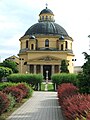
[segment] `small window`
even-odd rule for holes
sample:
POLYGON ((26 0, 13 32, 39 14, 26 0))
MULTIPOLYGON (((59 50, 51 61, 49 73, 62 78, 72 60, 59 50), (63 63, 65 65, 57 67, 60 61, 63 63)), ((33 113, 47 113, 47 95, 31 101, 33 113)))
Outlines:
POLYGON ((44 16, 42 16, 42 20, 44 20, 44 16))
POLYGON ((49 39, 45 40, 45 47, 49 47, 49 40, 47 40, 49 39))
POLYGON ((68 49, 68 43, 69 42, 65 41, 65 48, 68 49))
POLYGON ((48 20, 48 16, 46 16, 46 20, 48 20))
POLYGON ((26 42, 26 48, 28 48, 28 39, 26 42))
POLYGON ((31 50, 33 50, 34 49, 34 45, 32 43, 31 45, 31 50))
POLYGON ((61 44, 61 50, 63 50, 63 44, 61 44))

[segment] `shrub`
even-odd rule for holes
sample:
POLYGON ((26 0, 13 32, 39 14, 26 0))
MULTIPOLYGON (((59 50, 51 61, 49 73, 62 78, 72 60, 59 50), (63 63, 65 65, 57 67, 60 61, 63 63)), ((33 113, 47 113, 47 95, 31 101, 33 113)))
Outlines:
POLYGON ((10 92, 7 96, 10 102, 9 106, 7 110, 8 111, 13 110, 11 109, 15 106, 16 102, 15 99, 11 94, 10 92))
POLYGON ((16 86, 16 83, 7 82, 3 82, 1 83, 0 84, 0 91, 1 91, 5 88, 7 87, 16 86))
POLYGON ((77 75, 75 74, 71 74, 63 73, 59 73, 61 74, 56 74, 52 75, 52 82, 58 86, 59 85, 63 83, 74 83, 72 84, 77 85, 77 75))
POLYGON ((40 74, 13 74, 7 77, 7 79, 8 81, 17 83, 20 82, 25 82, 29 84, 32 84, 30 85, 36 89, 38 82, 40 85, 43 79, 43 76, 40 74))
POLYGON ((64 83, 58 86, 58 94, 59 102, 62 103, 64 99, 75 94, 77 94, 78 88, 72 84, 70 83, 64 83))
POLYGON ((23 83, 19 83, 16 87, 22 90, 23 92, 23 97, 27 97, 31 96, 30 91, 31 91, 31 87, 29 86, 27 85, 29 84, 23 83))
POLYGON ((11 95, 15 97, 16 102, 20 102, 22 100, 23 96, 23 91, 20 89, 14 86, 15 87, 8 87, 3 90, 3 92, 7 94, 11 93, 11 95))
MULTIPOLYGON (((62 108, 65 116, 66 116, 66 120, 76 120, 74 119, 79 118, 81 120, 82 120, 82 115, 84 119, 85 117, 86 119, 87 114, 90 110, 90 95, 76 94, 78 95, 71 96, 63 100, 62 108)), ((88 116, 89 118, 89 115, 88 116)))
POLYGON ((86 120, 90 120, 90 111, 87 115, 87 116, 86 120))
POLYGON ((9 106, 10 101, 9 100, 5 93, 4 93, 0 91, 0 115, 5 111, 6 111, 9 106))

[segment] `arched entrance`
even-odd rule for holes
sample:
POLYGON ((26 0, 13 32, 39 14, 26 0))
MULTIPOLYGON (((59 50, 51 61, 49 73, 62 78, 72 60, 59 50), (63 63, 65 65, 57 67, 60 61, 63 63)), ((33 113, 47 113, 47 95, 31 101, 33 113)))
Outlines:
POLYGON ((43 68, 43 74, 45 81, 46 79, 46 71, 48 71, 48 80, 51 80, 51 74, 52 66, 50 65, 44 65, 43 68))

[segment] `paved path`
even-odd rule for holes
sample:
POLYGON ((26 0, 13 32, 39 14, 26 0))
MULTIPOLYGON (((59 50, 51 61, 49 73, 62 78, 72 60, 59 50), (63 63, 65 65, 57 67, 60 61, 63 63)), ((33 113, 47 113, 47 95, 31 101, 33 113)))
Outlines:
POLYGON ((60 106, 58 105, 57 94, 56 92, 34 92, 34 94, 32 98, 31 98, 18 109, 6 120, 64 120, 61 113, 60 106))

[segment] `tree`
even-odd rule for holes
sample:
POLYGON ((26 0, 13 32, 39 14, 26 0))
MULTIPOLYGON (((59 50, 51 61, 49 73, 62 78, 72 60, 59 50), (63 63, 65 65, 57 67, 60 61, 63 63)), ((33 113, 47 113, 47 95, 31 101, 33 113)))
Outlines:
POLYGON ((0 82, 2 79, 2 77, 6 77, 13 73, 12 70, 12 69, 5 67, 0 67, 0 82))
POLYGON ((60 67, 61 73, 69 73, 68 66, 66 63, 66 60, 62 60, 61 63, 61 69, 60 67))
POLYGON ((85 52, 83 52, 83 53, 85 57, 85 59, 86 61, 82 67, 83 68, 83 72, 82 73, 78 75, 78 85, 79 87, 81 92, 86 93, 90 93, 90 55, 89 55, 85 52))
POLYGON ((4 67, 7 67, 12 69, 13 73, 18 73, 18 70, 16 62, 8 60, 4 60, 6 61, 3 61, 2 65, 1 63, 0 65, 4 67))

